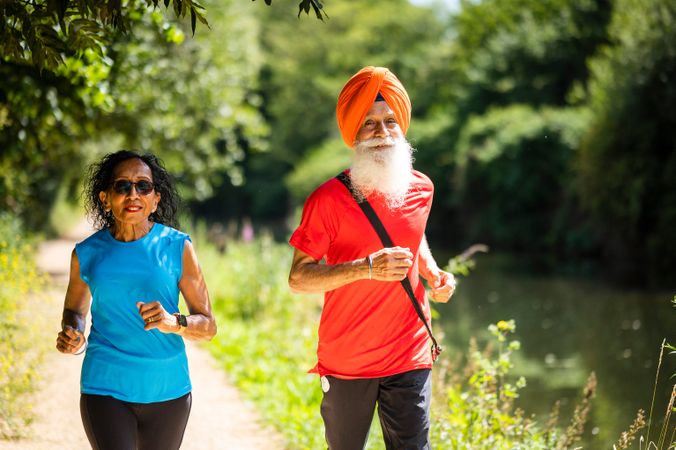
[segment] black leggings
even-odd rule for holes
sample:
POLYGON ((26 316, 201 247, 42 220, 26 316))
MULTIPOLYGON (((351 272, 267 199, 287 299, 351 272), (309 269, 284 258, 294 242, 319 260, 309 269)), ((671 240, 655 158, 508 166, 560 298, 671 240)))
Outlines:
POLYGON ((81 394, 80 405, 81 415, 87 437, 94 450, 166 450, 179 449, 181 444, 190 412, 192 399, 191 392, 181 397, 168 401, 152 403, 132 403, 119 400, 109 396, 86 394, 81 394))

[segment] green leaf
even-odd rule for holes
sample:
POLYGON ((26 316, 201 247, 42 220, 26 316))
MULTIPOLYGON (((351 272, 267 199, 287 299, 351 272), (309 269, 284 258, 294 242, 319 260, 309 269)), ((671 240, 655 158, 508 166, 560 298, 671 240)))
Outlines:
POLYGON ((301 2, 299 4, 299 8, 298 17, 300 17, 301 13, 304 11, 306 14, 309 13, 309 0, 301 0, 301 2))
POLYGON ((313 1, 312 6, 318 19, 323 21, 323 17, 321 11, 321 10, 313 1))
POLYGON ((194 37, 195 31, 197 18, 196 17, 196 13, 194 8, 191 8, 190 12, 191 14, 191 24, 192 34, 194 37))
POLYGON ((121 0, 109 0, 106 4, 105 8, 101 9, 106 11, 107 15, 111 20, 109 21, 114 25, 112 26, 117 26, 118 22, 118 18, 122 15, 122 9, 121 0))
POLYGON ((197 18, 200 22, 208 27, 209 27, 208 21, 206 19, 199 11, 195 11, 196 16, 197 18))
POLYGON ((59 52, 65 49, 64 43, 55 30, 49 26, 44 24, 40 24, 35 27, 38 34, 38 38, 42 41, 43 45, 46 47, 45 50, 50 49, 59 52))
POLYGON ((92 33, 97 33, 103 30, 101 26, 96 22, 92 20, 86 19, 75 19, 70 22, 70 24, 76 32, 85 31, 92 33))
POLYGON ((184 14, 183 1, 181 0, 173 0, 173 4, 175 15, 178 17, 182 17, 184 14))
POLYGON ((79 15, 83 17, 88 17, 89 15, 89 8, 88 8, 86 0, 76 0, 77 2, 77 10, 79 11, 79 15))
POLYGON ((64 17, 69 5, 69 0, 56 0, 56 12, 59 19, 59 20, 63 21, 64 17))

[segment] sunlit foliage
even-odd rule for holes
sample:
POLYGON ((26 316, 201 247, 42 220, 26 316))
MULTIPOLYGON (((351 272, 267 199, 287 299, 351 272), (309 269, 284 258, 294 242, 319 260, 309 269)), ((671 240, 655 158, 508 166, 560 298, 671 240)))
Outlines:
POLYGON ((36 296, 38 291, 45 286, 45 280, 37 271, 33 258, 34 246, 27 242, 17 220, 4 213, 0 213, 0 439, 15 438, 24 434, 26 425, 33 418, 28 395, 35 387, 35 382, 39 377, 37 368, 44 352, 45 344, 36 338, 36 328, 41 325, 35 319, 35 311, 31 311, 28 306, 38 303, 29 301, 29 295, 36 296))

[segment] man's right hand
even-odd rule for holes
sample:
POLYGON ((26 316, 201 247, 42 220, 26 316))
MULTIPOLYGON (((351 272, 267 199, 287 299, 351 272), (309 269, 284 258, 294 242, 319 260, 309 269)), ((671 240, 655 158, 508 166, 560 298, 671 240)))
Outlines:
POLYGON ((409 248, 397 247, 385 248, 371 254, 372 268, 371 278, 375 280, 384 281, 401 281, 406 275, 413 262, 413 254, 409 248))

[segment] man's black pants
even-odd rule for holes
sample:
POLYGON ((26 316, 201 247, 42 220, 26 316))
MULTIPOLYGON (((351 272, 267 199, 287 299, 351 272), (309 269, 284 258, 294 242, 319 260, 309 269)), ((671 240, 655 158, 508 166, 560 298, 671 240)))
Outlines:
POLYGON ((324 421, 328 446, 329 450, 362 450, 366 443, 376 403, 386 448, 400 450, 430 450, 429 437, 430 420, 429 415, 431 396, 431 369, 420 369, 380 378, 366 379, 341 379, 330 376, 326 376, 322 383, 324 394, 321 406, 321 414, 324 421))

